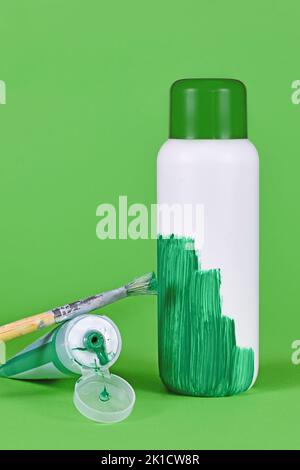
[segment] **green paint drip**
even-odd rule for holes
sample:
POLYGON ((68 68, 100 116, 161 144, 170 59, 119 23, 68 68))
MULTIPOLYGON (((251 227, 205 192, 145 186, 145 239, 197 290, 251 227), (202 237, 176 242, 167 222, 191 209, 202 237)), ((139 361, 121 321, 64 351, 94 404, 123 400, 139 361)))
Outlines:
MULTIPOLYGON (((109 361, 108 355, 106 351, 105 340, 103 336, 100 332, 96 331, 89 331, 84 339, 84 343, 86 350, 93 351, 96 355, 98 359, 101 366, 106 365, 109 361)), ((111 397, 106 387, 104 373, 101 373, 103 384, 103 389, 100 391, 99 396, 100 401, 105 402, 109 401, 111 397)), ((95 359, 95 371, 100 373, 100 370, 95 359)))
POLYGON ((194 246, 194 240, 185 238, 177 238, 173 236, 167 237, 158 236, 158 311, 159 365, 161 378, 169 389, 177 393, 198 396, 224 396, 236 394, 246 390, 250 387, 254 373, 254 353, 252 349, 239 348, 236 343, 234 320, 222 315, 220 291, 221 278, 219 269, 202 270, 194 246))
POLYGON ((108 392, 105 383, 104 386, 102 390, 99 395, 99 399, 103 402, 105 402, 109 401, 111 397, 110 396, 109 392, 108 392))

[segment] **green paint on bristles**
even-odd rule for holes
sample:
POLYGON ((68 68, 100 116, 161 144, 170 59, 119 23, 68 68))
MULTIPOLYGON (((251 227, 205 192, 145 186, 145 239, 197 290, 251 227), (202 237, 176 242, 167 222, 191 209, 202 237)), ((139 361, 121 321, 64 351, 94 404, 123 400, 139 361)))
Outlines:
POLYGON ((146 295, 157 294, 157 282, 156 278, 155 273, 151 272, 133 280, 132 282, 125 286, 128 296, 139 295, 146 295))
POLYGON ((194 240, 186 238, 178 238, 173 236, 167 237, 158 236, 158 323, 159 345, 159 365, 161 378, 168 389, 177 393, 198 396, 222 396, 233 395, 247 390, 252 383, 254 372, 254 351, 250 348, 241 348, 236 345, 235 325, 234 320, 222 314, 220 292, 221 278, 220 269, 202 270, 197 253, 194 248, 194 240))

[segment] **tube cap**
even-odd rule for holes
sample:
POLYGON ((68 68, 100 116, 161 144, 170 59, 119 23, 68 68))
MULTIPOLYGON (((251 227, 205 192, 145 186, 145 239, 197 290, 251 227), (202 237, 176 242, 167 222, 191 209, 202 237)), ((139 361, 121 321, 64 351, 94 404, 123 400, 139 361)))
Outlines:
POLYGON ((129 383, 119 376, 111 374, 107 374, 101 377, 101 374, 92 373, 80 378, 75 385, 73 401, 77 409, 81 414, 90 419, 102 423, 115 423, 126 419, 132 411, 135 403, 135 392, 129 383))
POLYGON ((73 400, 78 411, 87 418, 102 423, 111 423, 118 422, 128 417, 135 405, 135 392, 129 383, 116 375, 110 374, 109 369, 119 357, 121 350, 121 337, 117 326, 108 318, 104 316, 84 314, 74 318, 59 328, 64 333, 62 339, 70 360, 74 362, 82 375, 75 384, 73 400))
POLYGON ((170 113, 170 138, 177 139, 242 139, 247 138, 247 118, 246 95, 246 87, 242 82, 232 79, 184 79, 174 82, 171 88, 170 113))

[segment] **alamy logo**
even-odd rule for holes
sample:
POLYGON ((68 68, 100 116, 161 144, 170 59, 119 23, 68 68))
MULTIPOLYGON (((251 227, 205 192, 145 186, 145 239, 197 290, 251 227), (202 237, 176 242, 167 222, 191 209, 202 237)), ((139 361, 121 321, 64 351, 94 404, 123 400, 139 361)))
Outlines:
POLYGON ((203 246, 204 238, 204 208, 203 204, 182 203, 166 204, 151 204, 149 208, 145 205, 140 203, 136 203, 129 205, 127 196, 123 195, 119 196, 118 207, 108 203, 103 203, 98 206, 96 210, 96 216, 100 218, 96 226, 96 237, 102 240, 107 239, 155 239, 157 236, 157 225, 159 228, 159 234, 166 235, 174 234, 178 236, 182 236, 187 234, 191 238, 198 238, 199 247, 203 246))
POLYGON ((294 80, 292 83, 291 88, 294 90, 291 96, 291 100, 293 104, 298 105, 300 104, 300 80, 294 80))
POLYGON ((0 80, 0 105, 2 105, 6 104, 6 85, 4 81, 2 80, 0 80))
POLYGON ((300 340, 294 340, 292 344, 291 343, 291 347, 293 351, 291 356, 291 360, 292 364, 297 365, 299 365, 300 363, 300 340))

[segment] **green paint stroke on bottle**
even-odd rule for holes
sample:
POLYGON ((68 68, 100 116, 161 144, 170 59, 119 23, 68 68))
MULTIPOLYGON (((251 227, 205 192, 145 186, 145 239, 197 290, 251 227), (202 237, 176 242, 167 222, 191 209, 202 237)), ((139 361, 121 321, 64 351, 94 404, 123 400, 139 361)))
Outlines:
POLYGON ((254 373, 254 353, 252 349, 241 348, 237 346, 236 341, 234 320, 222 315, 220 289, 221 282, 220 269, 202 270, 199 261, 197 253, 194 248, 194 240, 186 238, 178 238, 173 236, 167 237, 158 236, 158 315, 159 361, 160 375, 165 385, 172 391, 177 393, 198 396, 226 396, 236 394, 247 390, 251 385, 254 373))

